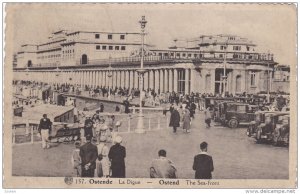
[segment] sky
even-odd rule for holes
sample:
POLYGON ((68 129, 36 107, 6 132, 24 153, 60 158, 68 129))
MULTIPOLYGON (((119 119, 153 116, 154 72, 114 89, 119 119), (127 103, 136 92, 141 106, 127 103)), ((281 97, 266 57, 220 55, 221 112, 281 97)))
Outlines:
POLYGON ((296 8, 292 5, 254 4, 165 4, 82 4, 50 3, 52 4, 12 4, 7 6, 7 14, 6 23, 9 30, 11 39, 5 40, 13 46, 13 51, 17 51, 21 44, 38 44, 46 41, 48 36, 53 32, 61 29, 70 30, 102 31, 121 32, 140 32, 140 26, 138 22, 143 14, 148 22, 146 26, 146 43, 154 45, 160 48, 165 48, 172 45, 175 38, 180 39, 187 39, 197 37, 201 35, 231 34, 247 38, 257 44, 257 51, 273 53, 276 61, 281 64, 292 65, 296 65, 296 24, 296 8))

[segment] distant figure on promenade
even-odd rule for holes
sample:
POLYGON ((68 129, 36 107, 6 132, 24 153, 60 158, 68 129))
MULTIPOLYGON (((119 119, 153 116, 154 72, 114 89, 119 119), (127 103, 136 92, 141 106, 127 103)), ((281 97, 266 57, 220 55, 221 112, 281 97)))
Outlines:
POLYGON ((183 131, 187 132, 188 134, 190 131, 191 119, 189 110, 187 109, 186 108, 183 112, 183 116, 182 120, 183 124, 182 128, 183 126, 183 131))
POLYGON ((199 154, 194 157, 193 170, 195 170, 195 179, 212 179, 212 173, 214 169, 212 156, 208 155, 207 150, 208 145, 206 142, 202 142, 200 145, 200 150, 201 150, 200 154, 199 154))
POLYGON ((87 135, 86 138, 86 143, 82 146, 80 148, 80 155, 82 163, 81 162, 82 172, 82 177, 94 177, 95 170, 96 166, 96 161, 98 154, 97 146, 96 146, 91 143, 92 137, 93 136, 87 135))
POLYGON ((130 104, 127 98, 126 100, 124 100, 123 104, 125 108, 125 112, 126 114, 130 113, 130 109, 129 108, 130 104))
POLYGON ((153 160, 150 169, 150 178, 177 178, 176 173, 177 170, 172 161, 166 158, 166 151, 164 150, 159 150, 158 154, 159 158, 153 160))
POLYGON ((207 107, 207 110, 206 108, 204 112, 205 116, 205 121, 207 128, 210 128, 211 118, 210 107, 207 107))
POLYGON ((47 119, 47 114, 43 114, 43 118, 40 121, 39 127, 38 129, 42 139, 42 147, 43 149, 47 149, 50 148, 49 140, 49 136, 51 133, 52 127, 52 123, 48 117, 47 119))
POLYGON ((91 118, 89 114, 88 116, 87 114, 84 126, 84 135, 86 138, 89 134, 92 138, 93 136, 93 125, 94 123, 91 118))
POLYGON ((77 141, 75 143, 75 149, 73 151, 72 156, 72 160, 71 160, 73 168, 77 177, 81 177, 82 170, 81 168, 81 164, 80 149, 80 143, 81 142, 77 141))
POLYGON ((169 126, 172 127, 173 127, 173 132, 176 133, 177 129, 178 126, 179 128, 180 124, 180 115, 176 107, 172 112, 171 114, 169 126))
POLYGON ((99 108, 100 112, 104 112, 104 106, 102 102, 100 105, 100 110, 99 108))
POLYGON ((117 136, 115 139, 116 144, 111 147, 109 152, 108 156, 111 162, 111 169, 112 173, 111 177, 114 178, 125 178, 125 163, 126 151, 125 147, 121 145, 122 139, 122 137, 121 136, 117 136))

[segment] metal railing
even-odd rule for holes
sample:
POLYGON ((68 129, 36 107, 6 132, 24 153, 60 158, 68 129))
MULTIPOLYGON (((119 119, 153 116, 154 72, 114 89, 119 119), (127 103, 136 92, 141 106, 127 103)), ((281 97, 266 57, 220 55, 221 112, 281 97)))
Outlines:
MULTIPOLYGON (((185 56, 179 55, 181 56, 176 55, 177 51, 171 51, 167 53, 162 52, 160 55, 152 55, 144 57, 144 61, 147 65, 147 63, 162 62, 178 60, 199 60, 203 61, 210 60, 224 60, 224 54, 223 52, 214 51, 213 53, 207 52, 200 52, 194 56, 195 54, 194 52, 190 57, 187 53, 185 56), (223 55, 221 58, 219 55, 219 53, 223 55)), ((141 60, 141 56, 135 56, 131 57, 125 57, 106 59, 98 59, 92 60, 88 59, 85 61, 79 60, 75 61, 75 65, 106 65, 110 64, 115 65, 113 64, 135 63, 139 63, 141 60)), ((229 62, 232 61, 239 61, 260 62, 267 62, 265 61, 273 62, 273 55, 264 53, 237 53, 232 55, 234 56, 227 55, 226 58, 229 62)), ((62 67, 64 66, 63 62, 57 62, 51 63, 49 62, 45 64, 40 63, 38 64, 32 64, 31 68, 32 67, 58 67, 56 66, 62 67)))
MULTIPOLYGON (((13 145, 19 145, 39 143, 41 142, 41 138, 38 131, 38 124, 34 123, 26 122, 28 123, 20 123, 12 125, 12 141, 13 145)), ((169 116, 168 114, 164 116, 163 115, 160 108, 151 109, 144 108, 144 126, 146 132, 152 131, 156 131, 168 129, 169 125, 169 116), (153 111, 157 111, 154 114, 153 111)), ((121 113, 117 114, 107 113, 100 113, 100 116, 108 116, 115 115, 114 130, 113 130, 115 134, 120 134, 135 133, 135 129, 137 128, 138 115, 136 111, 134 113, 128 114, 121 113), (117 127, 116 123, 121 123, 117 127)), ((63 126, 61 125, 57 125, 55 131, 63 126)), ((83 127, 79 127, 81 128, 81 136, 83 136, 83 127)), ((54 135, 56 134, 51 134, 54 135)))

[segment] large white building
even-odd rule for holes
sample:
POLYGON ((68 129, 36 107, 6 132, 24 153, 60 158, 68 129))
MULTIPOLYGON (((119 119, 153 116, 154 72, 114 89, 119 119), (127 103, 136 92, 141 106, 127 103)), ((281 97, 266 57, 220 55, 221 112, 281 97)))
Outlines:
MULTIPOLYGON (((174 44, 168 48, 162 49, 145 45, 146 54, 144 65, 147 70, 144 77, 144 89, 150 88, 162 92, 171 91, 187 93, 195 92, 206 93, 223 93, 225 83, 225 91, 235 94, 244 92, 253 93, 270 90, 271 86, 272 72, 275 64, 272 54, 260 53, 256 52, 256 45, 246 38, 230 35, 217 35, 215 36, 202 36, 187 40, 174 40, 174 44), (223 82, 225 76, 227 81, 223 82)), ((36 45, 23 45, 17 56, 17 65, 14 69, 14 80, 27 80, 51 83, 67 83, 94 87, 101 86, 139 88, 137 70, 140 66, 141 52, 141 35, 137 33, 125 33, 91 32, 80 31, 72 32, 62 30, 53 33, 47 43, 36 45), (111 73, 112 77, 107 76, 111 73)))

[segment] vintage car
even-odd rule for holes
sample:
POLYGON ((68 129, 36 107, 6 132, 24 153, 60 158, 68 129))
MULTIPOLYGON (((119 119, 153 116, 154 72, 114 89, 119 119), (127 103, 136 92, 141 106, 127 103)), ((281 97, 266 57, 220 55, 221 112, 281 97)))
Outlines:
POLYGON ((282 144, 287 145, 289 144, 290 124, 290 115, 284 115, 283 118, 282 123, 277 123, 274 131, 273 138, 273 145, 277 146, 278 145, 282 144))
POLYGON ((274 138, 276 125, 280 126, 283 122, 283 120, 284 116, 289 115, 289 112, 281 112, 277 111, 275 112, 265 113, 264 123, 262 123, 257 127, 255 137, 256 140, 258 144, 259 143, 264 142, 262 141, 272 142, 274 138))
POLYGON ((257 128, 260 124, 265 122, 265 115, 269 113, 275 112, 277 111, 271 111, 265 110, 267 111, 258 111, 254 113, 255 117, 254 115, 254 120, 249 123, 247 130, 247 136, 251 137, 255 137, 256 136, 256 132, 257 128))
POLYGON ((236 128, 240 125, 249 125, 252 120, 254 120, 254 116, 255 112, 259 110, 259 106, 257 105, 251 105, 244 103, 228 102, 224 102, 219 104, 219 110, 218 108, 220 118, 220 122, 225 126, 229 126, 231 128, 236 128))

